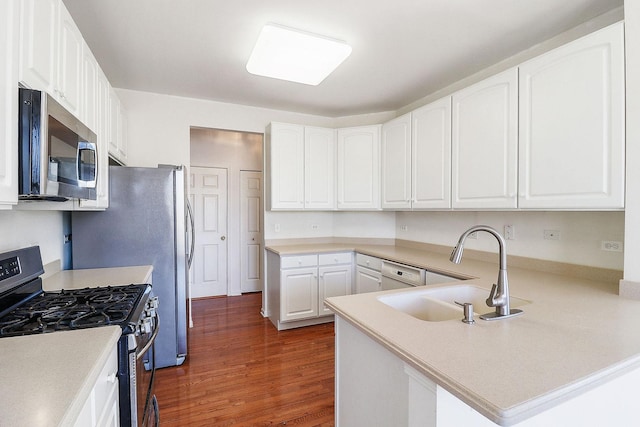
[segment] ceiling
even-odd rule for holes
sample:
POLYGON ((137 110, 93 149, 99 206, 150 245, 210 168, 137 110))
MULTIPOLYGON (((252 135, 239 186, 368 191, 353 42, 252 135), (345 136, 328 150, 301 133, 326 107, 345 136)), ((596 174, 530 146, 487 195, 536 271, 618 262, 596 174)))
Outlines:
POLYGON ((114 87, 226 102, 335 117, 396 110, 472 74, 623 4, 623 0, 356 0, 127 0, 63 0, 108 78, 114 87), (332 74, 317 87, 252 75, 244 68, 263 24, 270 22, 344 40, 354 48, 351 56, 332 74))

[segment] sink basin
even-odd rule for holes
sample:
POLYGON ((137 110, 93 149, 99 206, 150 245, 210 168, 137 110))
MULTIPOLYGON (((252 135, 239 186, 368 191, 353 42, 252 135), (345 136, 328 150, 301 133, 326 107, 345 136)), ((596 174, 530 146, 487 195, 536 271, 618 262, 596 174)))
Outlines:
MULTIPOLYGON (((418 289, 411 291, 379 296, 378 300, 391 307, 421 320, 434 322, 458 319, 462 319, 464 310, 453 302, 472 303, 474 311, 477 315, 494 311, 495 309, 486 305, 486 300, 489 295, 490 290, 471 285, 457 285, 431 289, 418 289)), ((510 297, 510 304, 511 308, 519 307, 530 303, 530 301, 515 297, 510 297)))

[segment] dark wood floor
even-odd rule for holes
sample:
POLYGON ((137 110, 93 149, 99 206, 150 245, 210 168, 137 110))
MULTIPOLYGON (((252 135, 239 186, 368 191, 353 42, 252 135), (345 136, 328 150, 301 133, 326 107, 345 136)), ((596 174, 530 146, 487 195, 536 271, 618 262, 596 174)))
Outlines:
POLYGON ((159 369, 156 373, 156 395, 159 401, 161 426, 273 426, 284 425, 307 426, 334 426, 334 332, 333 323, 278 332, 269 321, 260 315, 261 293, 198 300, 193 302, 194 327, 189 332, 188 358, 182 366, 159 369))

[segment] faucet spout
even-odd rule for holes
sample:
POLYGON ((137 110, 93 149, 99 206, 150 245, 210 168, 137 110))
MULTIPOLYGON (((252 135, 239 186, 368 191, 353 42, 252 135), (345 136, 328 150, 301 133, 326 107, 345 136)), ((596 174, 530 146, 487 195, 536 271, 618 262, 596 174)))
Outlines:
POLYGON ((507 317, 522 313, 522 310, 514 310, 510 309, 509 287, 507 273, 507 267, 506 246, 504 238, 494 228, 484 225, 477 225, 464 232, 460 237, 450 256, 450 261, 456 264, 461 263, 464 248, 464 244, 469 235, 478 231, 484 231, 494 236, 498 242, 499 246, 499 270, 497 282, 493 286, 489 296, 486 301, 486 304, 491 307, 495 307, 495 313, 490 313, 480 316, 483 320, 488 320, 507 317))

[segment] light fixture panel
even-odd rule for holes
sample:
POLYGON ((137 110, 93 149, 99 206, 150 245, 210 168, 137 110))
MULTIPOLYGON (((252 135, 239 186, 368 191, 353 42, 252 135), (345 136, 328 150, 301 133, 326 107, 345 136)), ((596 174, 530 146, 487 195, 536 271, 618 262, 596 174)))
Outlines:
POLYGON ((342 63, 350 54, 352 49, 349 45, 341 41, 273 24, 268 24, 263 27, 246 66, 247 71, 253 74, 311 85, 318 85, 342 63))

